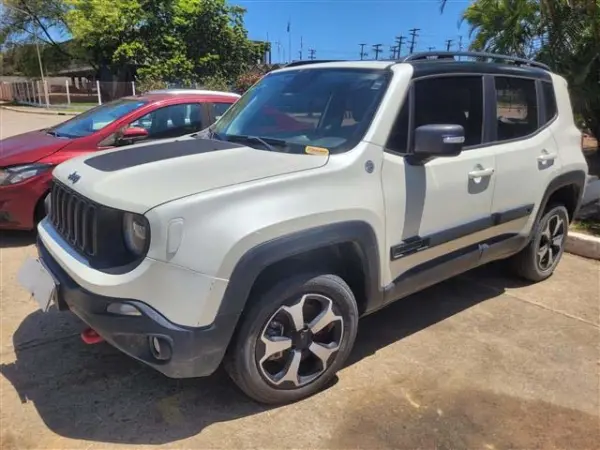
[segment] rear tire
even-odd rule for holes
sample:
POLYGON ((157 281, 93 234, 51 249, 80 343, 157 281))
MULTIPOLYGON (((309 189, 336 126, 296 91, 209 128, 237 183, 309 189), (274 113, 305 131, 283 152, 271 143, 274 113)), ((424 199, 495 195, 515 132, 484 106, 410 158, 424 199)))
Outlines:
POLYGON ((345 281, 337 275, 327 274, 302 274, 284 279, 269 289, 249 299, 250 306, 245 310, 240 329, 230 346, 225 361, 225 367, 230 376, 242 391, 258 402, 269 404, 279 404, 293 402, 312 395, 323 388, 343 365, 353 346, 356 337, 358 322, 358 311, 354 295, 345 281))
POLYGON ((511 261, 513 270, 517 275, 530 281, 537 282, 541 281, 552 275, 562 256, 568 232, 569 224, 569 218, 567 210, 563 205, 551 205, 544 214, 535 227, 533 236, 529 244, 519 253, 513 257, 511 261))

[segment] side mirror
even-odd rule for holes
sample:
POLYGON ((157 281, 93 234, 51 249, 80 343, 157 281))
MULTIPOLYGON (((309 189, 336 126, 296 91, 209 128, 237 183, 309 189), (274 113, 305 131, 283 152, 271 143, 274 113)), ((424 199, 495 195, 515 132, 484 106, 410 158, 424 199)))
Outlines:
POLYGON ((465 140, 464 128, 460 125, 448 124, 433 124, 429 125, 424 125, 416 128, 414 135, 414 141, 413 154, 418 157, 422 158, 433 157, 450 157, 459 155, 461 153, 465 140))
POLYGON ((130 127, 123 130, 122 135, 119 140, 123 144, 129 144, 141 140, 145 139, 150 135, 146 129, 139 127, 130 127))

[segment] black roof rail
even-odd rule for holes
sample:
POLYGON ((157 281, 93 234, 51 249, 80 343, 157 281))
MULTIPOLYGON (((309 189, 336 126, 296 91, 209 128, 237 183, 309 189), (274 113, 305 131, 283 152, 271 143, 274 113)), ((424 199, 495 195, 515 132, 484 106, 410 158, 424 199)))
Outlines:
POLYGON ((297 61, 294 61, 287 64, 283 66, 283 68, 299 66, 319 63, 334 62, 342 62, 345 60, 301 60, 297 61))
POLYGON ((441 60, 448 59, 454 59, 455 56, 462 56, 474 58, 478 58, 488 60, 500 60, 515 63, 521 65, 526 65, 543 69, 548 71, 552 70, 546 64, 522 58, 505 55, 483 52, 459 51, 437 52, 433 51, 431 52, 423 52, 411 54, 399 61, 402 62, 407 62, 412 61, 437 59, 441 60))

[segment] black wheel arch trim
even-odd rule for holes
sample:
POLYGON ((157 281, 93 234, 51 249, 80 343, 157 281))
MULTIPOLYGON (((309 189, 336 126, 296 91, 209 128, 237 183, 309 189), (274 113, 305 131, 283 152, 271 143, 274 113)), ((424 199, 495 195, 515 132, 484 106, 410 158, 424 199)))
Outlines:
POLYGON ((274 239, 258 245, 245 253, 236 265, 232 273, 219 310, 218 315, 239 314, 245 307, 251 290, 259 276, 266 268, 279 261, 311 251, 335 245, 348 243, 355 244, 359 252, 363 271, 365 275, 365 294, 367 302, 366 310, 377 309, 383 301, 383 291, 380 286, 380 263, 378 246, 375 232, 371 225, 363 221, 349 221, 325 225, 297 232, 274 239))
POLYGON ((572 220, 577 213, 581 205, 584 193, 586 183, 587 175, 584 170, 573 170, 562 174, 553 179, 548 185, 543 195, 539 210, 537 211, 536 223, 542 216, 550 198, 555 192, 564 187, 574 185, 578 188, 577 196, 578 196, 576 205, 574 210, 573 217, 568 218, 572 220))

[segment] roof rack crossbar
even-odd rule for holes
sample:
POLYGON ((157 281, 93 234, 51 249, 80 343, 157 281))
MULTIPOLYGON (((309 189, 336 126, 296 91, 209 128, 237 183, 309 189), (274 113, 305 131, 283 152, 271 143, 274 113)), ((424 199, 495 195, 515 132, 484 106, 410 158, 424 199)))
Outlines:
POLYGON ((416 53, 406 56, 400 62, 404 62, 420 60, 431 59, 435 57, 435 59, 452 59, 456 56, 461 56, 477 58, 484 58, 487 60, 498 60, 507 61, 539 68, 550 71, 550 67, 545 64, 535 61, 522 58, 505 55, 483 52, 459 51, 437 52, 434 51, 430 52, 424 52, 416 53))
POLYGON ((304 60, 294 61, 289 63, 282 67, 288 68, 286 67, 292 67, 306 65, 319 63, 336 62, 345 61, 343 60, 336 60, 330 59, 332 60, 304 60))

